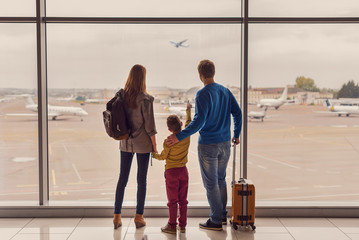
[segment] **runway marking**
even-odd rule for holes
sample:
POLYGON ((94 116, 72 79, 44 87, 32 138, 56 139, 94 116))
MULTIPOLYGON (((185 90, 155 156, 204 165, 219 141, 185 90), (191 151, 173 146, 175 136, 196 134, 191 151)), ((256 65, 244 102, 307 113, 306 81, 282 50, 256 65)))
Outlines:
POLYGON ((331 127, 340 128, 346 128, 349 126, 347 125, 331 125, 331 127))
POLYGON ((251 153, 248 154, 264 159, 265 160, 267 160, 273 162, 289 167, 297 169, 301 169, 300 167, 287 163, 277 160, 262 156, 262 155, 251 153))
POLYGON ((341 185, 331 185, 327 186, 319 185, 314 185, 315 188, 323 188, 321 189, 326 188, 338 188, 343 186, 341 185))
POLYGON ((34 187, 38 187, 38 184, 29 184, 27 185, 16 185, 16 187, 21 188, 34 187))
POLYGON ((52 174, 52 178, 53 186, 56 186, 56 181, 55 170, 53 169, 51 170, 52 174))
POLYGON ((68 153, 69 152, 65 144, 63 142, 62 144, 64 148, 66 153, 68 153))
POLYGON ((275 188, 276 191, 284 191, 293 190, 297 190, 300 188, 298 187, 289 187, 285 188, 275 188))
POLYGON ((258 168, 265 169, 266 171, 267 167, 261 165, 257 165, 258 168))
POLYGON ((80 182, 83 182, 83 180, 80 175, 75 164, 73 162, 72 166, 80 182))
POLYGON ((22 162, 28 162, 33 161, 37 158, 33 157, 16 157, 11 160, 14 162, 20 162, 24 163, 22 162))
POLYGON ((49 155, 52 155, 52 144, 47 145, 49 146, 49 155))

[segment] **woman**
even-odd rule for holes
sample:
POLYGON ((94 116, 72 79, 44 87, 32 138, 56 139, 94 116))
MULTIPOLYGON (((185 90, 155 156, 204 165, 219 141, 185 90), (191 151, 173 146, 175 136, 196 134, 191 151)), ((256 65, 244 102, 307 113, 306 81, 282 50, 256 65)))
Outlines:
POLYGON ((115 229, 122 225, 121 218, 121 212, 125 188, 127 184, 133 157, 136 152, 136 155, 138 168, 137 173, 137 197, 136 214, 134 220, 137 229, 146 225, 143 215, 146 192, 146 182, 150 153, 153 152, 157 152, 155 134, 157 133, 155 125, 153 109, 153 100, 155 99, 146 92, 146 69, 140 65, 134 65, 131 69, 126 83, 124 89, 120 91, 120 96, 125 100, 126 108, 125 108, 131 131, 129 139, 125 140, 120 140, 121 159, 120 168, 120 174, 117 186, 113 223, 115 229))

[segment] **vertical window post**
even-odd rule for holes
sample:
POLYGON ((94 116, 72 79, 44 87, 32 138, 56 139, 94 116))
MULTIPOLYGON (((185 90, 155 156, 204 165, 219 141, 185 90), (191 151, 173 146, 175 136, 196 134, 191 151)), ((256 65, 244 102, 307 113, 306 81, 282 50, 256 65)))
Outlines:
POLYGON ((242 164, 242 172, 241 176, 244 178, 247 178, 247 149, 248 143, 247 145, 248 140, 247 136, 248 126, 248 113, 247 109, 248 105, 248 4, 249 0, 242 0, 242 15, 243 19, 242 30, 242 67, 241 90, 241 100, 242 118, 243 116, 242 122, 243 124, 241 134, 241 156, 240 160, 242 164))
POLYGON ((37 49, 37 81, 38 103, 38 125, 39 167, 39 206, 48 205, 49 197, 49 192, 48 149, 48 139, 47 94, 47 78, 46 55, 46 35, 45 12, 45 0, 36 0, 36 27, 37 49))

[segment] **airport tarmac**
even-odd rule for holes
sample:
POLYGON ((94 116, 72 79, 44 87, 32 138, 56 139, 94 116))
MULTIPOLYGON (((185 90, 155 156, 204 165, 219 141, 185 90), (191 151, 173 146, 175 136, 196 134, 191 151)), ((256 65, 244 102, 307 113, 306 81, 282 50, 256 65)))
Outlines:
MULTIPOLYGON (((248 122, 248 177, 255 183, 257 200, 302 200, 325 201, 357 201, 359 197, 359 189, 356 184, 359 179, 359 116, 340 117, 312 112, 327 110, 322 106, 284 105, 277 110, 268 109, 264 122, 253 120, 248 122)), ((119 155, 118 142, 109 138, 105 132, 102 120, 102 112, 105 108, 105 104, 87 104, 83 106, 74 102, 58 102, 50 100, 50 104, 57 105, 79 106, 89 113, 81 122, 79 117, 65 116, 48 122, 49 134, 49 168, 50 200, 113 201, 119 172, 119 155)), ((15 100, 0 104, 0 201, 23 200, 38 200, 38 177, 37 122, 36 117, 12 117, 3 115, 7 113, 26 112, 23 100, 15 100)), ((190 177, 188 201, 207 200, 200 173, 197 154, 197 133, 191 137, 188 166, 190 177)), ((164 175, 164 162, 153 159, 152 164, 149 168, 148 177, 147 201, 166 201, 164 175)), ((134 202, 136 195, 136 160, 134 159, 125 197, 125 201, 134 202)), ((166 116, 156 116, 158 150, 161 151, 163 141, 169 134, 166 125, 166 116)), ((231 181, 232 167, 232 157, 227 170, 228 187, 231 181)), ((155 112, 165 113, 164 106, 155 102, 155 112)), ((248 110, 258 111, 257 107, 251 105, 248 110)), ((236 153, 239 162, 239 146, 236 153)))

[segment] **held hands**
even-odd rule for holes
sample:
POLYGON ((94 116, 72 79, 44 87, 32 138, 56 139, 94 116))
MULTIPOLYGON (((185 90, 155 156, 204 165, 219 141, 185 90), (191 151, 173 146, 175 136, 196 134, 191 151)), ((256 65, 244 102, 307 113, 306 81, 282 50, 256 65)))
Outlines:
POLYGON ((151 154, 152 156, 152 153, 158 153, 157 149, 157 145, 153 145, 153 150, 151 154))
POLYGON ((179 141, 176 136, 175 134, 171 134, 171 135, 167 137, 166 142, 167 145, 170 146, 171 146, 179 142, 179 141))
POLYGON ((232 139, 232 143, 236 144, 237 146, 240 142, 240 139, 238 138, 233 137, 232 139))

